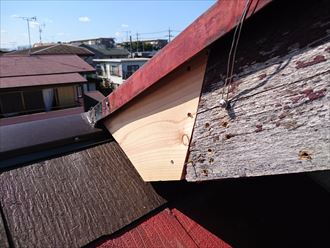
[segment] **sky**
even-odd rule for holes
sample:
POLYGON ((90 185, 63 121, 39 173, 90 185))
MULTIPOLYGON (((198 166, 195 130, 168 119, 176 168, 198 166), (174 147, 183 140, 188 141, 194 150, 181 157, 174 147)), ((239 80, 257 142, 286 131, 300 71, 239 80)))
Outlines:
POLYGON ((3 48, 15 49, 20 46, 25 46, 29 44, 28 35, 27 22, 19 17, 37 17, 37 21, 30 22, 30 28, 31 44, 35 43, 39 41, 39 25, 42 30, 42 42, 54 42, 103 37, 115 37, 117 42, 126 41, 131 33, 133 40, 136 39, 136 33, 139 33, 139 39, 168 38, 168 29, 171 28, 171 35, 176 35, 182 31, 198 17, 214 4, 217 0, 148 0, 140 1, 110 0, 94 1, 90 0, 72 1, 67 1, 63 0, 59 1, 40 0, 34 1, 23 0, 19 1, 13 0, 0 0, 0 26, 1 30, 0 47, 3 48))

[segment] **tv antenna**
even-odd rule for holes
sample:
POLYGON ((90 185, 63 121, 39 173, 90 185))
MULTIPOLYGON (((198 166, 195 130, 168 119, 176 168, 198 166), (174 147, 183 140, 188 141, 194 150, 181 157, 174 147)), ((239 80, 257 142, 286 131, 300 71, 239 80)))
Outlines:
POLYGON ((39 42, 41 46, 42 43, 42 34, 43 30, 45 27, 46 26, 44 22, 43 24, 39 24, 38 29, 39 27, 39 42))
POLYGON ((32 21, 36 22, 37 21, 37 17, 36 16, 32 17, 24 17, 18 16, 20 17, 16 17, 21 19, 27 21, 28 32, 29 44, 29 49, 31 49, 31 44, 30 29, 30 22, 32 21))

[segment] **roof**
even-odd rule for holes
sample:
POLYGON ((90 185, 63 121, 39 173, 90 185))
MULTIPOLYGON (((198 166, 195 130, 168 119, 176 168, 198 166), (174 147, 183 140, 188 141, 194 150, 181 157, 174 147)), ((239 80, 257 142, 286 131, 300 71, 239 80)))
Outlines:
POLYGON ((104 96, 100 91, 96 90, 97 91, 90 91, 84 92, 84 95, 89 97, 99 102, 103 100, 104 96))
POLYGON ((56 44, 54 45, 50 45, 34 47, 30 49, 19 50, 17 51, 8 53, 3 56, 22 55, 55 55, 74 54, 80 56, 92 56, 95 54, 85 48, 66 44, 56 44))
MULTIPOLYGON (((157 194, 150 184, 144 183, 117 143, 108 139, 86 145, 86 141, 79 139, 85 135, 89 135, 92 142, 94 135, 89 127, 79 128, 82 124, 64 121, 56 121, 50 119, 42 123, 41 134, 32 123, 19 125, 20 134, 10 131, 5 140, 10 140, 10 136, 15 139, 14 146, 22 146, 17 141, 22 134, 23 146, 36 140, 35 135, 45 137, 45 142, 55 139, 58 145, 67 139, 74 150, 64 150, 65 144, 52 149, 44 145, 39 147, 44 149, 43 153, 47 158, 36 157, 35 162, 22 160, 13 167, 4 169, 0 167, 0 185, 5 186, 0 188, 1 216, 6 224, 6 233, 10 239, 12 246, 19 247, 23 246, 34 247, 81 247, 105 235, 109 235, 138 219, 164 204, 165 200, 157 194), (55 149, 63 154, 48 154, 55 149), (85 145, 77 148, 77 144, 85 145)), ((0 224, 0 241, 3 242, 3 229, 0 224)), ((25 157, 20 154, 15 156, 16 161, 25 157)), ((29 152, 27 156, 35 156, 34 153, 29 152)), ((5 145, 13 146, 7 142, 5 145)))
POLYGON ((92 61, 99 62, 111 62, 115 63, 130 62, 138 61, 142 62, 146 62, 150 60, 149 58, 125 58, 121 59, 95 59, 92 61))
POLYGON ((105 56, 127 56, 129 55, 129 51, 127 49, 121 48, 106 48, 102 45, 90 45, 84 44, 80 46, 83 47, 87 48, 87 49, 95 52, 96 51, 103 54, 105 56))
MULTIPOLYGON (((97 120, 104 118, 120 108, 151 86, 205 49, 215 41, 233 29, 238 23, 246 4, 246 1, 217 1, 213 6, 196 20, 163 49, 155 55, 152 59, 133 75, 123 84, 113 92, 97 106, 94 108, 102 110, 96 119, 97 120)), ((255 13, 271 2, 271 0, 252 0, 247 16, 248 17, 255 13)))
POLYGON ((45 55, 41 56, 0 56, 0 78, 38 75, 59 74, 63 73, 86 72, 90 72, 96 70, 88 64, 83 60, 76 55, 45 55))
POLYGON ((66 74, 56 74, 46 75, 28 76, 12 77, 0 78, 0 89, 8 88, 21 87, 37 86, 48 85, 69 84, 74 83, 83 83, 88 81, 78 73, 68 73, 66 74))
MULTIPOLYGON (((85 139, 90 136, 102 136, 106 139, 108 137, 106 132, 98 128, 93 128, 84 120, 80 114, 76 114, 68 116, 51 118, 51 119, 33 121, 17 124, 2 126, 0 126, 0 154, 3 159, 8 158, 12 155, 16 157, 22 154, 28 153, 32 153, 32 151, 41 151, 56 146, 62 146, 75 140, 76 142, 85 139)), ((2 160, 0 163, 0 168, 6 167, 7 163, 2 160)))
POLYGON ((98 40, 104 39, 108 39, 112 40, 110 39, 114 40, 116 38, 108 37, 100 37, 98 38, 85 39, 77 40, 70 41, 70 43, 79 42, 87 41, 98 40))
POLYGON ((187 216, 176 209, 172 210, 168 208, 152 216, 132 229, 115 236, 111 239, 98 241, 93 247, 105 248, 126 247, 128 248, 133 247, 143 247, 147 248, 151 247, 166 248, 175 248, 179 247, 200 248, 210 247, 225 248, 231 248, 229 245, 187 216))

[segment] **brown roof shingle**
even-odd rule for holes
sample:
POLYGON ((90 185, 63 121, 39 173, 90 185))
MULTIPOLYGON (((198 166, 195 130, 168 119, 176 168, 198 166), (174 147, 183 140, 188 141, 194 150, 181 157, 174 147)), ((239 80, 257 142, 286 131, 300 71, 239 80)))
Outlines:
POLYGON ((26 49, 12 52, 6 54, 3 56, 24 55, 66 55, 71 54, 81 56, 92 56, 95 54, 94 53, 85 48, 71 45, 63 44, 57 44, 53 45, 50 45, 34 47, 30 49, 26 49))
POLYGON ((88 72, 96 70, 88 64, 83 60, 76 55, 45 55, 41 56, 0 56, 0 78, 7 77, 29 76, 36 75, 58 74, 63 73, 88 72))
POLYGON ((44 75, 30 76, 12 77, 0 78, 0 89, 6 88, 25 87, 33 86, 50 85, 65 84, 78 83, 82 83, 87 81, 85 78, 78 73, 68 73, 66 74, 58 74, 44 75))

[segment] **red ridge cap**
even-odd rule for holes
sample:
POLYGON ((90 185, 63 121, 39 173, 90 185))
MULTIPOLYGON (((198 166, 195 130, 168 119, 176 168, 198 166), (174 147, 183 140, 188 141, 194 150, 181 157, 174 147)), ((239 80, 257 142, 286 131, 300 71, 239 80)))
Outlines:
MULTIPOLYGON (((94 123, 106 117, 116 111, 151 86, 184 63, 202 51, 215 41, 233 29, 237 24, 245 7, 247 0, 222 0, 216 2, 214 5, 198 18, 155 56, 140 69, 136 72, 124 83, 101 102, 99 106, 96 106, 91 118, 94 123)), ((251 6, 248 13, 247 17, 249 17, 272 1, 273 0, 252 0, 251 6)))

